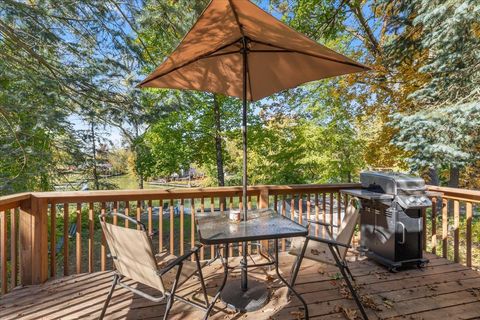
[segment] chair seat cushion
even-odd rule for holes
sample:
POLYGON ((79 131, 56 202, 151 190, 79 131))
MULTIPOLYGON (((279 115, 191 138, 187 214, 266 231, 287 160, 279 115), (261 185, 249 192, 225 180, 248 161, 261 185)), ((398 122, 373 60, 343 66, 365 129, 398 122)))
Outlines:
MULTIPOLYGON (((334 265, 336 264, 328 246, 324 243, 319 242, 310 240, 306 249, 304 257, 305 258, 324 263, 334 265)), ((296 256, 300 255, 302 249, 304 245, 305 238, 294 238, 292 242, 291 247, 288 253, 296 256)))

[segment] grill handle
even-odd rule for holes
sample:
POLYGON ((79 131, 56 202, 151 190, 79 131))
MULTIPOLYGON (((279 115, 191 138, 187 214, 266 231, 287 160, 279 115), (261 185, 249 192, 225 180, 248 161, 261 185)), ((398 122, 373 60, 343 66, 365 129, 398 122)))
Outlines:
POLYGON ((399 222, 396 223, 402 226, 402 240, 398 242, 400 243, 398 244, 405 244, 406 238, 406 228, 404 224, 405 223, 399 222))

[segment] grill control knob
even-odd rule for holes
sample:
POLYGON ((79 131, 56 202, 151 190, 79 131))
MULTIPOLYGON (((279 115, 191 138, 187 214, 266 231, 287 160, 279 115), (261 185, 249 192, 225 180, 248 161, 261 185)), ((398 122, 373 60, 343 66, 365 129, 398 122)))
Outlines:
POLYGON ((407 204, 413 203, 416 202, 416 198, 412 196, 409 196, 407 200, 407 204))

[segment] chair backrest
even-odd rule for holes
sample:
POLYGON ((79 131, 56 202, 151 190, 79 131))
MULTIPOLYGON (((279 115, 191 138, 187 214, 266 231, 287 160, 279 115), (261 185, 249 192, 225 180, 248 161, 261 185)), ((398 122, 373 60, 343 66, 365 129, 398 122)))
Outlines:
MULTIPOLYGON (((336 237, 335 240, 346 245, 350 245, 354 232, 357 223, 359 218, 360 204, 357 199, 353 198, 350 202, 346 210, 345 211, 345 215, 336 237)), ((340 254, 342 259, 346 256, 347 248, 339 247, 340 254)))
POLYGON ((158 267, 152 247, 150 239, 144 230, 133 229, 111 224, 105 221, 100 221, 116 269, 121 275, 143 284, 147 285, 156 289, 165 294, 165 289, 161 278, 157 273, 158 267))
MULTIPOLYGON (((359 213, 360 209, 358 199, 357 201, 354 197, 350 202, 346 210, 344 218, 333 238, 337 241, 346 245, 350 245, 352 239, 356 224, 359 218, 359 213)), ((335 264, 335 261, 327 244, 322 242, 312 240, 309 241, 308 246, 305 252, 305 258, 311 259, 317 261, 331 264, 335 264)), ((290 253, 296 255, 300 254, 302 248, 304 243, 304 240, 300 238, 295 238, 292 242, 290 253)), ((340 258, 344 259, 348 250, 344 247, 339 247, 340 258)))

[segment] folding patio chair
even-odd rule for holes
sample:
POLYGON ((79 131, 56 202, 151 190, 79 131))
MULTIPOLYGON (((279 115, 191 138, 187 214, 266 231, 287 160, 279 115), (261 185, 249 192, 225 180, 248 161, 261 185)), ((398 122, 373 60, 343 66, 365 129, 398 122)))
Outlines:
POLYGON ((163 319, 166 319, 175 299, 206 311, 205 319, 214 305, 209 303, 198 253, 200 247, 196 247, 180 257, 166 254, 154 255, 151 240, 146 231, 144 224, 130 217, 117 213, 113 213, 109 215, 120 217, 135 225, 136 229, 114 225, 106 221, 107 215, 99 215, 100 221, 109 249, 115 267, 112 285, 99 318, 103 319, 116 285, 118 285, 154 302, 166 301, 166 309, 163 319), (201 304, 176 295, 177 288, 197 273, 202 288, 205 304, 201 304), (152 296, 121 281, 129 279, 158 290, 159 296, 152 296), (193 254, 196 262, 189 261, 193 254))
POLYGON ((308 220, 310 227, 312 222, 320 226, 320 230, 314 230, 310 229, 309 235, 305 238, 294 238, 289 253, 297 256, 295 263, 292 267, 291 285, 294 286, 302 261, 304 257, 312 260, 327 264, 334 265, 338 267, 364 319, 368 319, 365 310, 357 293, 350 280, 354 281, 354 278, 347 264, 345 258, 353 236, 355 227, 359 218, 360 203, 357 198, 352 198, 345 212, 345 216, 340 226, 335 225, 312 220, 308 220), (332 231, 336 228, 337 232, 332 231))

